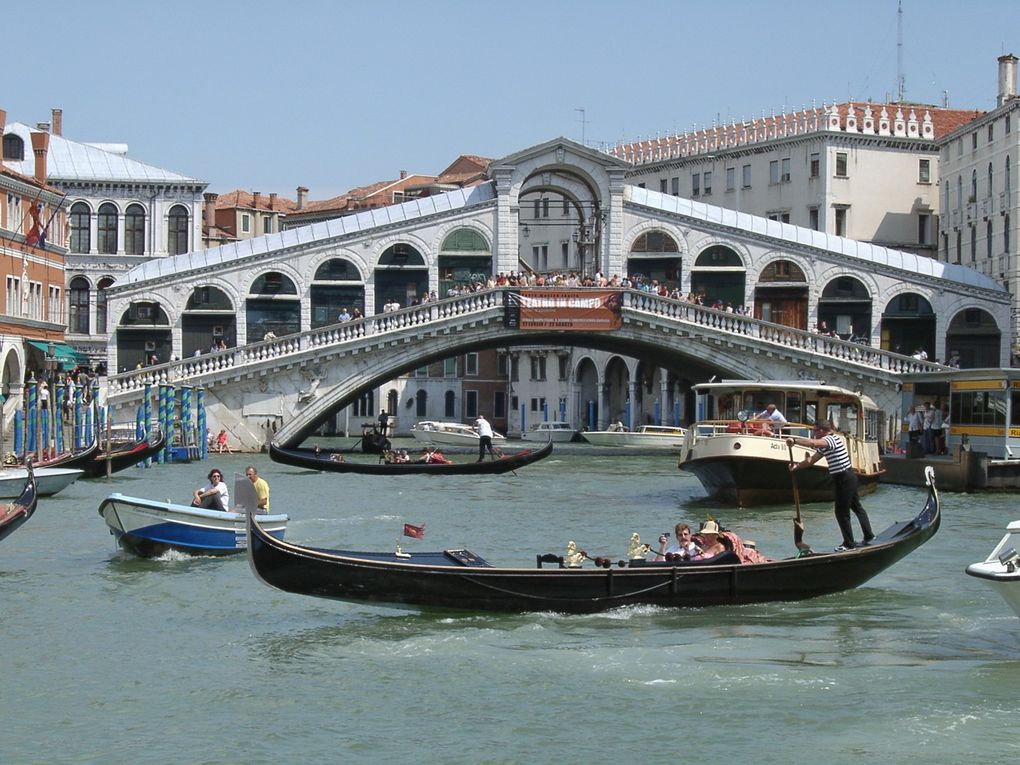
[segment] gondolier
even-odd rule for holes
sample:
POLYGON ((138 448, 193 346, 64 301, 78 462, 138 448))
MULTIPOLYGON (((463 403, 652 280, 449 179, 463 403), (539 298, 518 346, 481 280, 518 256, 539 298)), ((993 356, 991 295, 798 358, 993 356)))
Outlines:
POLYGON ((815 438, 792 437, 785 440, 788 446, 797 445, 817 449, 814 453, 805 458, 801 463, 790 463, 790 471, 811 466, 824 457, 827 462, 829 473, 835 488, 834 513, 842 535, 842 543, 836 551, 851 550, 858 546, 854 539, 850 516, 851 509, 860 523, 863 536, 863 545, 868 545, 874 538, 868 515, 861 503, 858 492, 858 480, 845 444, 842 438, 835 435, 836 429, 831 421, 821 421, 815 425, 815 438))
POLYGON ((479 456, 477 461, 481 462, 484 460, 486 449, 493 460, 496 460, 492 445, 492 441, 493 431, 491 426, 483 415, 480 413, 475 422, 475 426, 479 434, 479 456))

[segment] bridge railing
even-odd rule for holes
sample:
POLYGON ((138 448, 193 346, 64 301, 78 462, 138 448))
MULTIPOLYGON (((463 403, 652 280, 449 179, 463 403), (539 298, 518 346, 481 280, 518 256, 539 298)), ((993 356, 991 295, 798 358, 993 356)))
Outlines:
POLYGON ((657 315, 728 333, 735 334, 831 358, 870 366, 899 374, 938 370, 946 368, 939 363, 918 359, 862 344, 752 318, 746 315, 732 313, 631 289, 625 293, 624 305, 636 311, 657 315))
MULTIPOLYGON (((143 389, 145 385, 176 384, 276 358, 295 356, 318 347, 330 347, 425 325, 448 318, 475 314, 502 307, 505 288, 496 288, 418 305, 353 321, 335 324, 221 351, 119 373, 108 378, 108 395, 114 397, 143 389)), ((724 333, 746 337, 836 359, 870 366, 896 373, 909 373, 942 369, 942 365, 811 332, 636 290, 622 290, 624 297, 623 305, 633 311, 664 317, 724 333)))
POLYGON ((272 359, 296 355, 318 347, 328 347, 373 336, 378 336, 424 325, 447 318, 478 313, 502 306, 502 290, 496 289, 426 303, 343 323, 339 323, 246 345, 119 373, 108 378, 108 395, 112 397, 144 389, 145 385, 176 384, 272 359))

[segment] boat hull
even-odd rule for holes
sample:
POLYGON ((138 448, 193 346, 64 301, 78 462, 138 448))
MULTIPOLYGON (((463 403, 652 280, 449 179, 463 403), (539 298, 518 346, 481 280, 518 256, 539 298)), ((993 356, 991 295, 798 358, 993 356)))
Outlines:
MULTIPOLYGON (((67 488, 83 475, 83 470, 65 468, 41 468, 34 471, 36 479, 38 496, 52 496, 67 488)), ((6 468, 0 471, 0 498, 7 499, 18 497, 22 493, 28 474, 27 468, 6 468)))
POLYGON ((262 533, 254 516, 248 515, 250 544, 248 556, 253 573, 268 585, 288 592, 331 599, 477 611, 590 613, 623 606, 647 605, 676 608, 730 605, 806 599, 858 587, 917 548, 937 531, 940 521, 938 494, 932 485, 924 509, 913 520, 891 526, 876 537, 875 544, 853 550, 750 564, 731 562, 733 554, 706 563, 632 562, 606 568, 495 568, 466 550, 406 554, 335 551, 301 547, 262 533))
POLYGON ((527 430, 521 433, 521 440, 543 443, 546 442, 563 443, 572 441, 579 435, 577 431, 564 423, 542 422, 532 429, 527 430))
POLYGON ((85 473, 85 478, 105 477, 107 473, 107 463, 109 462, 111 473, 121 471, 153 457, 164 448, 165 438, 161 431, 152 435, 151 439, 143 439, 127 446, 108 452, 97 452, 89 462, 81 466, 85 473))
MULTIPOLYGON (((247 547, 247 533, 244 513, 214 511, 116 494, 112 494, 101 503, 98 511, 121 547, 129 552, 144 557, 154 557, 171 550, 198 555, 223 555, 243 553, 247 547)), ((267 533, 282 540, 288 519, 286 515, 272 514, 261 516, 266 524, 267 533)))
POLYGON ((465 475, 498 474, 510 472, 543 459, 551 454, 553 447, 551 441, 540 448, 526 450, 495 459, 475 460, 445 463, 427 463, 415 462, 397 463, 379 462, 373 463, 350 460, 335 461, 330 453, 313 449, 284 447, 271 443, 268 450, 272 461, 309 469, 328 472, 379 475, 465 475))
POLYGON ((21 491, 13 503, 0 505, 0 540, 5 539, 30 519, 37 507, 37 486, 26 470, 26 479, 23 483, 21 491))
MULTIPOLYGON (((424 421, 412 426, 411 433, 416 440, 428 445, 473 448, 477 449, 480 439, 478 434, 472 427, 455 423, 424 421)), ((494 445, 503 444, 506 440, 504 435, 494 432, 491 438, 494 445)))
POLYGON ((610 447, 626 447, 650 449, 660 449, 668 451, 679 451, 683 446, 686 433, 683 429, 677 428, 669 432, 640 430, 632 432, 624 431, 591 431, 582 433, 582 438, 594 445, 610 447))
POLYGON ((999 594, 1019 618, 1020 616, 1020 564, 1020 559, 1016 555, 1017 548, 1020 544, 1020 521, 1014 521, 1007 526, 1007 533, 984 561, 972 564, 965 569, 967 574, 983 581, 999 594))

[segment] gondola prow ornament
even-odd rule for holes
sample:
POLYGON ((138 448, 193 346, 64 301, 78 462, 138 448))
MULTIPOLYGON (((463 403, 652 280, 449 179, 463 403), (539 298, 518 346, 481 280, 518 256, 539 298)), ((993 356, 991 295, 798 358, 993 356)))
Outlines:
POLYGON ((575 541, 569 541, 567 547, 567 552, 564 558, 564 565, 568 568, 580 568, 584 557, 584 553, 578 550, 575 541))
POLYGON ((651 548, 649 544, 642 544, 638 533, 634 532, 631 537, 630 544, 627 555, 628 560, 642 560, 651 548))

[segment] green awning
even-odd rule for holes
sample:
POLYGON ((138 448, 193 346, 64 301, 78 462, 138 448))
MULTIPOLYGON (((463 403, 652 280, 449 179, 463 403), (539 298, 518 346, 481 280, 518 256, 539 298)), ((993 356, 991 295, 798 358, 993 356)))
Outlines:
POLYGON ((76 350, 65 344, 55 342, 51 343, 47 342, 28 340, 30 345, 40 350, 45 358, 49 352, 52 345, 54 355, 61 367, 68 367, 72 368, 79 365, 89 365, 89 358, 83 354, 79 354, 76 350))

